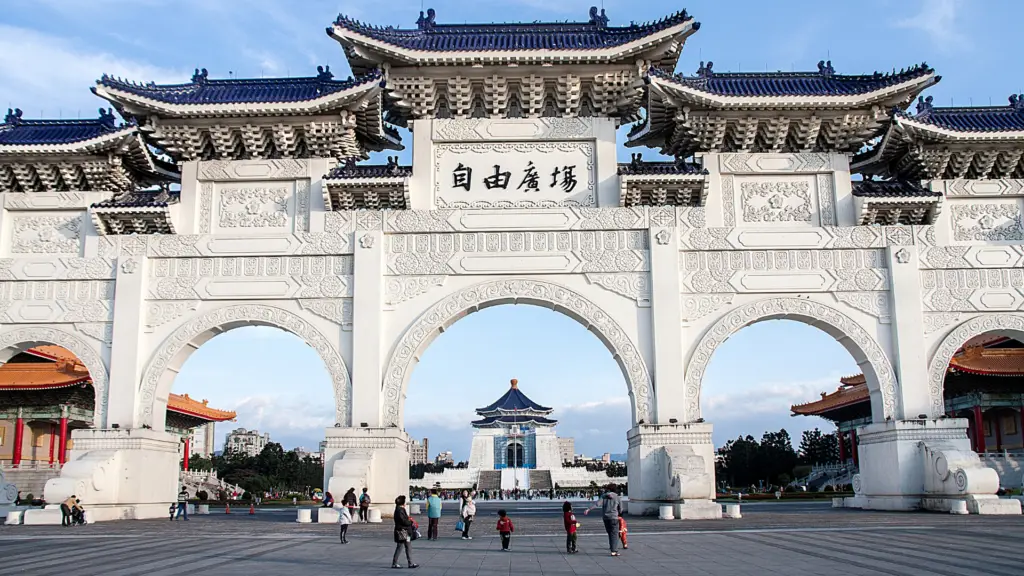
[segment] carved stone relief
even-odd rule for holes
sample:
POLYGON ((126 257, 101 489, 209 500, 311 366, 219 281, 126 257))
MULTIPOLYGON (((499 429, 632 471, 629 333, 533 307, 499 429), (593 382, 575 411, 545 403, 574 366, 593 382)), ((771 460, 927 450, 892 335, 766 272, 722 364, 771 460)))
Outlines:
POLYGON ((76 192, 60 192, 54 193, 34 192, 32 193, 12 193, 4 194, 4 207, 10 210, 39 210, 80 208, 87 209, 90 203, 84 194, 76 192))
POLYGON ((310 205, 311 207, 310 196, 311 190, 310 181, 304 179, 297 182, 295 187, 296 207, 296 211, 295 228, 296 232, 308 232, 310 220, 310 205))
POLYGON ((526 231, 606 230, 610 231, 644 229, 648 227, 648 207, 614 208, 561 207, 541 209, 508 209, 497 212, 490 210, 386 210, 384 231, 395 233, 417 233, 453 231, 468 232, 488 231, 497 229, 508 230, 511 224, 521 221, 521 226, 511 226, 526 231))
POLYGON ((731 228, 736 225, 735 179, 732 175, 723 175, 721 180, 722 192, 722 199, 723 219, 725 227, 731 228))
POLYGON ((104 323, 98 322, 90 323, 78 323, 74 324, 76 330, 101 342, 108 348, 111 346, 113 337, 113 322, 104 323))
POLYGON ((700 417, 700 394, 703 377, 711 358, 718 346, 743 327, 766 319, 782 317, 801 319, 806 322, 827 325, 853 343, 869 364, 874 377, 868 377, 868 386, 873 390, 879 390, 882 396, 883 414, 874 416, 875 421, 882 421, 887 417, 898 418, 895 373, 882 348, 860 324, 830 306, 802 298, 769 298, 740 306, 727 313, 705 332, 688 362, 686 373, 686 388, 685 392, 688 422, 700 417))
POLYGON ((220 160, 204 161, 198 163, 198 179, 206 181, 267 180, 286 179, 297 179, 309 177, 308 161, 303 159, 272 159, 270 160, 224 161, 220 160))
POLYGON ((386 306, 393 307, 426 293, 435 288, 443 286, 446 280, 447 276, 406 276, 388 278, 385 283, 384 301, 386 306))
POLYGON ((983 180, 963 179, 956 179, 948 182, 945 194, 949 197, 992 196, 1007 196, 1024 195, 1024 180, 1016 179, 987 179, 983 180))
POLYGON ((708 295, 683 295, 681 300, 682 314, 682 320, 684 325, 695 321, 733 303, 734 294, 710 294, 708 295))
POLYGON ((212 222, 212 207, 214 187, 213 182, 202 182, 200 189, 199 226, 199 232, 204 234, 209 233, 212 222))
POLYGON ((385 370, 383 408, 384 426, 401 426, 404 392, 414 359, 439 328, 484 303, 516 299, 529 299, 546 303, 583 320, 591 330, 596 331, 616 356, 622 367, 634 408, 633 421, 650 420, 654 413, 654 398, 648 371, 636 345, 625 330, 597 305, 574 291, 552 283, 529 280, 497 280, 469 287, 447 297, 430 307, 410 326, 396 346, 385 370))
POLYGON ((586 118, 543 117, 533 119, 493 120, 472 118, 468 119, 434 119, 432 139, 436 141, 520 140, 549 140, 588 139, 594 137, 593 122, 586 118))
POLYGON ((764 181, 750 182, 741 183, 741 200, 743 219, 745 223, 811 222, 812 217, 809 185, 808 181, 764 181))
POLYGON ((352 295, 353 260, 351 255, 313 256, 155 259, 150 267, 150 276, 155 280, 150 283, 151 298, 163 300, 188 300, 206 298, 291 298, 346 297, 352 295))
POLYGON ((289 189, 283 186, 268 188, 241 188, 220 190, 219 199, 219 227, 224 228, 286 228, 288 223, 288 207, 289 189))
POLYGON ((951 208, 954 239, 958 241, 1019 241, 1024 240, 1024 226, 1022 222, 1021 212, 1019 204, 971 203, 969 204, 954 204, 951 208))
POLYGON ((14 216, 13 225, 11 252, 21 254, 79 254, 82 234, 81 214, 76 214, 65 216, 14 216))
POLYGON ((925 270, 921 271, 922 300, 925 310, 941 312, 1011 310, 1024 307, 1024 270, 1018 269, 991 269, 925 270))
POLYGON ((0 323, 33 323, 106 322, 112 320, 112 300, 41 300, 0 300, 0 323))
POLYGON ((10 301, 29 300, 89 301, 113 299, 115 286, 113 281, 26 281, 16 282, 6 281, 0 283, 0 300, 10 301))
POLYGON ((800 173, 828 171, 830 167, 829 154, 812 153, 801 153, 799 154, 781 154, 777 155, 765 154, 721 154, 721 170, 722 174, 731 173, 800 173))
MULTIPOLYGON (((334 390, 336 422, 344 426, 351 426, 351 384, 349 370, 343 358, 322 333, 300 316, 279 308, 256 304, 225 306, 190 319, 165 340, 148 364, 141 383, 138 418, 143 425, 153 426, 155 418, 154 410, 159 385, 172 360, 187 345, 206 332, 227 326, 243 324, 273 326, 292 333, 301 338, 319 354, 332 379, 334 390)), ((170 390, 162 390, 165 395, 170 390)))
POLYGON ((187 301, 153 302, 146 303, 145 332, 152 332, 158 327, 169 322, 176 320, 189 313, 198 310, 200 301, 196 300, 187 301))
POLYGON ((818 174, 816 178, 818 201, 818 207, 820 215, 820 226, 837 226, 837 218, 835 202, 835 197, 834 176, 831 174, 818 174))
POLYGON ((683 291, 690 293, 721 293, 761 291, 753 285, 756 281, 764 284, 766 289, 775 288, 780 290, 801 292, 850 291, 870 291, 887 289, 889 275, 884 262, 884 254, 881 250, 787 250, 711 252, 684 252, 679 255, 683 291))
POLYGON ((959 313, 945 312, 925 312, 923 315, 924 333, 927 335, 942 330, 955 323, 959 322, 961 316, 959 313))
POLYGON ((650 274, 642 271, 642 273, 591 273, 584 275, 589 282, 634 301, 641 307, 651 307, 651 297, 650 274))
POLYGON ((834 294, 837 300, 854 308, 877 318, 881 324, 887 324, 891 323, 891 310, 889 292, 841 292, 834 294))
POLYGON ((299 300, 300 307, 339 325, 343 330, 352 331, 353 315, 353 303, 351 298, 345 298, 343 299, 305 299, 299 300))

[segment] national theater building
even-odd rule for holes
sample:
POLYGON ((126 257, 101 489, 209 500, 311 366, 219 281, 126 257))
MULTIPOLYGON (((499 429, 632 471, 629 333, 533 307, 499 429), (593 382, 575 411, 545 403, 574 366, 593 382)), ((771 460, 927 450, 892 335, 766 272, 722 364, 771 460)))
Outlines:
MULTIPOLYGON (((94 420, 95 390, 88 370, 72 353, 58 346, 44 345, 34 347, 14 356, 0 367, 0 461, 7 481, 14 483, 22 493, 41 497, 46 480, 57 476, 74 446, 72 431, 92 428, 94 420)), ((189 456, 197 454, 208 457, 213 454, 214 428, 216 423, 234 419, 236 413, 210 408, 205 401, 197 401, 185 395, 170 394, 167 407, 168 429, 181 439, 182 470, 189 471, 189 456)))

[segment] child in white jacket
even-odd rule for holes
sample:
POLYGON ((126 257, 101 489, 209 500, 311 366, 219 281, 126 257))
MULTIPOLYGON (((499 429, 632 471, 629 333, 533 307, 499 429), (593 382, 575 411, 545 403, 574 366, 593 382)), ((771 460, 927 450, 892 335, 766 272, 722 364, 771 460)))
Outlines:
POLYGON ((339 509, 340 537, 341 544, 348 544, 347 535, 347 531, 351 523, 352 525, 352 517, 351 512, 347 507, 343 506, 339 509))

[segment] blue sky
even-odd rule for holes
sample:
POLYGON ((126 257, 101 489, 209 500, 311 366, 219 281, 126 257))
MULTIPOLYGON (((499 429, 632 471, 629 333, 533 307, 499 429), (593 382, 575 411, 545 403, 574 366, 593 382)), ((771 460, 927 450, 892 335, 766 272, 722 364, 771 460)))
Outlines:
MULTIPOLYGON (((323 31, 339 12, 376 24, 412 27, 421 8, 436 8, 438 22, 470 22, 582 20, 595 0, 534 0, 420 1, 150 0, 6 0, 0 20, 0 105, 23 108, 26 117, 94 117, 101 102, 88 89, 104 72, 140 81, 185 82, 195 67, 207 67, 213 78, 312 75, 317 65, 329 64, 338 77, 348 74, 340 48, 323 31)), ((1024 4, 1012 1, 917 0, 685 2, 605 0, 604 5, 613 25, 656 19, 684 7, 703 24, 684 49, 678 71, 693 73, 701 60, 714 60, 716 71, 814 70, 817 60, 830 58, 838 73, 886 71, 928 61, 944 79, 929 91, 939 105, 1005 105, 1008 94, 1024 92, 1024 61, 1013 55, 1024 4)), ((431 438, 433 452, 447 448, 466 458, 472 410, 502 394, 513 376, 536 401, 556 407, 562 434, 576 436, 578 452, 623 452, 629 420, 624 380, 607 351, 594 336, 566 317, 540 308, 500 306, 464 318, 431 345, 412 377, 407 407, 409 433, 431 438)), ((318 356, 295 337, 270 329, 246 328, 212 339, 187 361, 174 388, 239 412, 238 426, 261 428, 288 446, 315 447, 332 416, 330 382, 318 356)), ((797 438, 801 429, 825 423, 788 417, 788 406, 834 388, 838 377, 857 371, 850 355, 821 331, 791 322, 772 322, 745 328, 717 351, 705 378, 703 405, 707 419, 716 423, 716 444, 742 433, 756 434, 784 426, 797 438)), ((620 158, 627 159, 630 151, 620 147, 620 158)))

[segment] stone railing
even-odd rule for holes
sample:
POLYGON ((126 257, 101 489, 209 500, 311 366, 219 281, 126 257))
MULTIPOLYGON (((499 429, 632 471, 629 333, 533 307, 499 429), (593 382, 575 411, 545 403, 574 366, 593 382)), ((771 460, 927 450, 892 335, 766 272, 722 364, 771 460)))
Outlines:
POLYGON ((12 460, 8 459, 0 460, 0 467, 4 470, 13 470, 17 469, 24 470, 47 470, 60 469, 61 465, 56 461, 51 464, 47 461, 34 461, 22 460, 16 469, 13 465, 12 460))

